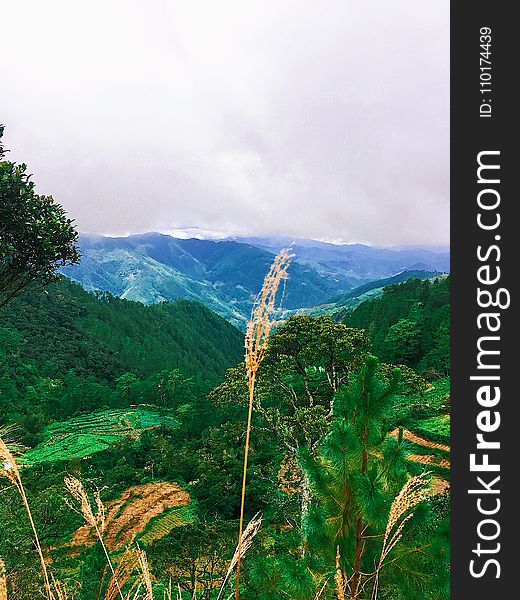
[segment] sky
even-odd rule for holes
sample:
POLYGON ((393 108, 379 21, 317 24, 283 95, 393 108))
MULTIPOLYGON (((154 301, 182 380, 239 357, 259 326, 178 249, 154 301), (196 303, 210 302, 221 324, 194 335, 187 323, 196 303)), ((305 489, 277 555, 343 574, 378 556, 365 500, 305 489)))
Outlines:
POLYGON ((0 122, 5 124, 4 145, 10 149, 9 160, 27 163, 40 194, 51 194, 67 210, 82 232, 119 235, 149 231, 219 237, 230 235, 284 235, 340 242, 360 242, 383 246, 404 245, 445 246, 449 244, 449 1, 403 0, 326 0, 151 0, 147 2, 128 0, 26 0, 2 6, 2 93, 0 99, 0 122))

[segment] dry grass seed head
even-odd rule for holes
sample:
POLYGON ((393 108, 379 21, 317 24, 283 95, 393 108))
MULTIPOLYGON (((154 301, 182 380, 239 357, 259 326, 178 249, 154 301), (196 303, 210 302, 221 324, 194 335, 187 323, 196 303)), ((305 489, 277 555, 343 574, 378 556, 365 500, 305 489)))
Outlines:
POLYGON ((239 560, 251 546, 254 538, 260 530, 262 522, 263 515, 258 511, 248 524, 244 530, 241 537, 241 542, 237 545, 217 597, 217 600, 223 600, 227 583, 233 571, 238 564, 239 560))
POLYGON ((67 476, 64 481, 69 492, 80 508, 75 507, 68 499, 65 499, 66 504, 73 510, 82 516, 89 525, 96 528, 101 532, 103 532, 106 524, 105 519, 105 508, 100 498, 99 490, 94 490, 94 499, 95 509, 93 509, 91 502, 85 489, 81 481, 73 476, 67 476))
MULTIPOLYGON (((105 600, 115 600, 116 597, 121 595, 121 590, 129 580, 138 567, 139 565, 139 561, 138 552, 132 548, 128 548, 122 555, 110 579, 105 596, 105 600)), ((127 595, 128 598, 130 598, 135 586, 134 585, 127 595)))
POLYGON ((414 513, 409 511, 418 504, 429 497, 431 493, 429 489, 430 477, 429 479, 430 472, 424 472, 419 475, 410 478, 403 487, 392 503, 385 533, 382 552, 380 562, 381 566, 386 557, 401 539, 403 530, 406 523, 413 517, 414 513))
POLYGON ((18 487, 21 483, 20 475, 15 456, 16 455, 22 454, 25 449, 24 447, 12 441, 12 428, 0 427, 0 476, 8 479, 13 484, 18 487))
POLYGON ((279 252, 265 277, 261 291, 255 301, 250 319, 248 323, 245 338, 245 361, 249 378, 256 372, 262 361, 267 350, 269 337, 273 327, 276 323, 276 317, 280 309, 276 305, 276 297, 281 282, 286 280, 289 266, 294 255, 290 253, 290 247, 283 249, 279 252))
POLYGON ((429 478, 429 472, 424 472, 417 476, 410 478, 403 487, 392 503, 390 510, 386 531, 386 538, 391 531, 404 514, 419 503, 426 499, 430 495, 428 490, 429 478))
POLYGON ((142 576, 142 580, 145 588, 145 593, 144 600, 153 600, 153 593, 152 584, 147 557, 145 551, 140 548, 137 551, 139 565, 141 572, 142 576))
POLYGON ((1 558, 0 560, 0 600, 7 600, 7 581, 5 564, 1 558))
POLYGON ((63 584, 59 581, 52 577, 52 586, 56 599, 57 600, 69 600, 70 598, 69 594, 67 590, 63 584))

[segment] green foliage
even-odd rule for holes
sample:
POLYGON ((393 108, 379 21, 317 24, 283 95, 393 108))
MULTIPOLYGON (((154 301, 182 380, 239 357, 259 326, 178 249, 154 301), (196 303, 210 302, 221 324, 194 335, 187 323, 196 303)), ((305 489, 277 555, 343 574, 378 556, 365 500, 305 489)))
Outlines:
POLYGON ((151 404, 172 408, 185 414, 182 421, 187 422, 188 412, 198 406, 190 425, 200 429, 208 410, 200 401, 222 375, 229 365, 237 362, 243 353, 241 334, 235 328, 197 303, 182 301, 149 307, 104 295, 89 294, 78 285, 64 279, 48 287, 45 293, 28 292, 0 309, 2 324, 0 329, 0 418, 5 422, 16 422, 22 426, 23 442, 31 446, 38 442, 38 433, 52 419, 63 419, 82 412, 88 412, 104 407, 125 407, 136 404, 151 404))
POLYGON ((139 303, 116 298, 108 294, 89 294, 78 285, 63 279, 40 293, 29 292, 1 310, 2 324, 17 335, 21 346, 18 350, 25 358, 33 361, 41 375, 63 377, 71 368, 80 376, 93 375, 97 380, 111 381, 126 372, 132 372, 139 376, 146 376, 164 369, 178 368, 188 375, 204 373, 208 379, 216 380, 229 365, 239 360, 242 354, 242 338, 238 330, 196 302, 181 301, 146 307, 139 303))
POLYGON ((0 124, 0 306, 4 305, 33 282, 46 283, 56 279, 56 272, 60 267, 77 263, 79 259, 79 254, 76 248, 78 234, 73 226, 73 221, 67 218, 65 210, 49 196, 42 196, 35 193, 34 185, 26 171, 28 167, 24 164, 20 165, 4 160, 5 152, 1 143, 4 127, 0 124))
MULTIPOLYGON (((300 446, 307 445, 313 452, 329 428, 335 393, 347 379, 352 370, 361 364, 369 345, 368 340, 362 331, 337 324, 328 316, 313 317, 300 315, 291 317, 272 335, 266 358, 259 371, 254 408, 275 434, 285 450, 295 454, 300 446)), ((234 404, 247 405, 248 395, 244 366, 228 370, 225 382, 216 388, 210 396, 217 405, 228 407, 234 404)))
POLYGON ((349 326, 362 328, 366 330, 373 343, 373 352, 383 360, 395 364, 401 363, 415 368, 433 378, 449 373, 450 362, 449 319, 450 314, 449 299, 450 277, 442 277, 432 281, 412 279, 400 284, 386 287, 381 297, 363 303, 353 310, 343 321, 349 326))
MULTIPOLYGON (((271 543, 257 553, 246 571, 247 581, 245 597, 262 599, 287 597, 311 600, 318 596, 330 600, 338 598, 337 577, 339 571, 342 581, 348 581, 348 598, 358 599, 370 597, 371 577, 380 555, 383 537, 392 501, 406 481, 410 468, 415 469, 406 459, 407 444, 400 437, 389 436, 389 424, 393 417, 399 373, 396 369, 390 382, 383 376, 375 358, 368 357, 364 366, 336 394, 333 419, 329 431, 315 455, 307 448, 300 449, 300 458, 305 478, 312 489, 312 500, 304 515, 301 537, 296 529, 283 535, 273 534, 271 543)), ((446 557, 449 548, 449 505, 434 497, 414 509, 414 518, 405 526, 403 538, 392 551, 391 559, 381 572, 379 598, 398 600, 413 598, 429 599, 446 598, 449 587, 449 561, 446 557)))
MULTIPOLYGON (((130 487, 153 481, 176 481, 192 496, 189 505, 167 510, 152 519, 137 538, 148 554, 156 593, 171 584, 180 586, 185 598, 192 598, 195 586, 203 597, 213 600, 236 544, 248 392, 243 364, 223 371, 238 362, 244 351, 239 331, 195 302, 177 302, 147 307, 105 294, 90 294, 65 279, 38 294, 31 290, 1 309, 0 346, 0 419, 18 424, 18 437, 30 447, 22 470, 36 522, 55 574, 72 588, 81 580, 78 600, 97 598, 105 564, 99 545, 72 552, 66 544, 83 520, 63 504, 63 477, 67 472, 100 489, 104 502, 115 500, 130 487)), ((430 385, 416 369, 425 366, 424 344, 437 320, 428 321, 420 304, 433 295, 410 283, 408 311, 396 306, 390 319, 388 311, 363 308, 373 319, 367 328, 373 340, 380 339, 382 351, 397 350, 400 336, 389 342, 400 327, 409 332, 411 322, 420 331, 415 369, 401 364, 399 382, 394 367, 366 356, 371 346, 363 330, 325 317, 291 316, 272 335, 269 351, 259 372, 248 472, 246 520, 261 509, 265 522, 243 562, 242 597, 246 600, 316 599, 337 600, 334 581, 339 546, 342 573, 370 572, 381 548, 380 534, 384 531, 390 503, 409 473, 418 473, 424 466, 408 456, 426 454, 446 459, 449 453, 386 434, 400 425, 430 440, 448 441, 449 378, 435 379, 430 385), (367 544, 356 569, 357 521, 361 519, 367 544), (294 485, 292 493, 282 484, 285 476, 294 485), (293 471, 281 471, 285 464, 293 464, 293 471)), ((382 570, 380 600, 435 600, 447 598, 449 507, 446 497, 435 497, 418 508, 392 558, 397 560, 382 570)), ((40 583, 37 559, 20 505, 12 489, 2 493, 0 551, 19 588, 10 595, 21 600, 37 597, 40 583)), ((447 479, 447 468, 427 467, 447 479)), ((436 371, 425 367, 422 373, 431 380, 436 371)))
POLYGON ((172 577, 172 586, 175 590, 179 585, 182 591, 188 592, 187 598, 193 598, 195 589, 201 591, 203 598, 216 598, 216 593, 210 596, 210 590, 214 590, 221 579, 222 573, 226 571, 228 562, 234 552, 236 541, 236 523, 223 521, 217 517, 210 520, 203 519, 198 522, 174 529, 171 534, 159 540, 148 549, 148 556, 152 571, 160 573, 169 572, 172 577))
POLYGON ((420 434, 424 434, 429 439, 449 443, 450 435, 450 415, 445 414, 441 414, 421 421, 419 425, 414 429, 420 434))
POLYGON ((302 465, 311 485, 315 498, 305 518, 305 537, 310 550, 327 559, 332 570, 339 552, 339 564, 346 577, 353 577, 353 585, 361 586, 361 573, 370 572, 374 557, 368 536, 376 535, 384 530, 390 504, 406 480, 407 468, 403 451, 402 443, 388 435, 387 418, 392 409, 393 395, 397 388, 399 372, 395 372, 394 379, 388 384, 377 374, 377 362, 373 357, 369 357, 364 367, 337 396, 331 429, 320 448, 319 458, 314 458, 308 451, 302 450, 301 455, 302 465))
POLYGON ((168 535, 174 528, 181 527, 194 523, 197 519, 195 510, 192 504, 174 508, 164 512, 152 519, 148 526, 138 537, 138 543, 149 546, 158 540, 168 535))

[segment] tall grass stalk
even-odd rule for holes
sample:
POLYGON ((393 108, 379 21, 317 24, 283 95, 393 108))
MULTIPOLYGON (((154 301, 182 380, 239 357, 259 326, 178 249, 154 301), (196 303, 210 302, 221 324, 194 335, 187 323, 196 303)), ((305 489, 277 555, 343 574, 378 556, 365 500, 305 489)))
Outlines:
POLYGON ((386 528, 380 558, 376 568, 371 600, 377 600, 379 585, 379 576, 385 560, 390 552, 398 543, 402 537, 405 524, 413 517, 414 513, 409 511, 418 504, 427 498, 430 494, 428 489, 429 481, 429 472, 424 472, 417 476, 410 478, 403 487, 392 503, 386 528))
POLYGON ((145 551, 139 548, 137 552, 138 559, 139 565, 141 572, 145 590, 144 600, 153 600, 153 591, 151 577, 147 557, 145 551))
MULTIPOLYGON (((251 546, 254 538, 260 529, 262 521, 262 517, 261 513, 257 513, 248 524, 241 537, 240 553, 242 557, 251 546)), ((238 562, 239 550, 238 544, 237 546, 217 596, 216 600, 223 600, 226 587, 230 577, 238 562)))
MULTIPOLYGON (((120 558, 114 573, 112 575, 105 594, 104 600, 114 600, 140 565, 139 551, 129 546, 120 558)), ((139 595, 142 583, 141 578, 137 578, 125 596, 125 600, 132 598, 139 598, 139 595)))
POLYGON ((240 592, 240 578, 245 500, 251 425, 257 372, 264 358, 268 347, 270 334, 277 321, 279 308, 276 304, 277 293, 281 282, 287 279, 287 271, 293 257, 290 253, 290 248, 284 248, 279 252, 271 266, 264 280, 262 288, 255 301, 245 335, 245 360, 249 393, 248 411, 242 482, 238 545, 236 581, 236 600, 239 600, 240 592))
POLYGON ((6 572, 5 565, 2 559, 0 559, 0 600, 7 600, 7 585, 6 572))
POLYGON ((33 534, 35 544, 40 561, 44 581, 45 589, 48 600, 56 600, 52 590, 48 572, 36 528, 22 481, 19 469, 15 459, 8 445, 4 440, 5 434, 8 433, 5 429, 0 431, 0 476, 6 477, 16 488, 22 500, 33 534))
POLYGON ((73 510, 82 516, 87 524, 93 528, 104 552, 109 568, 112 574, 111 582, 120 596, 121 600, 125 600, 121 588, 118 575, 114 567, 103 538, 103 533, 105 526, 105 509, 97 490, 94 495, 95 508, 93 508, 89 497, 81 481, 73 476, 67 476, 64 481, 67 488, 71 495, 77 503, 78 507, 74 506, 68 499, 65 500, 66 504, 73 510))
POLYGON ((55 593, 56 597, 56 600, 69 600, 70 597, 67 590, 64 585, 53 577, 52 576, 52 581, 53 589, 55 593))

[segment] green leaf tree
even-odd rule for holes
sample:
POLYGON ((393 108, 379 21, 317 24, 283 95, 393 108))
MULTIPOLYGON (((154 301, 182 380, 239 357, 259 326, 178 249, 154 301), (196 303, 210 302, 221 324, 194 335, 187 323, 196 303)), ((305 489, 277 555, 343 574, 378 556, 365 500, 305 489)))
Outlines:
MULTIPOLYGON (((291 461, 296 461, 299 449, 304 446, 310 449, 311 454, 315 454, 321 441, 328 431, 333 416, 336 393, 352 372, 362 364, 369 346, 368 339, 362 330, 335 323, 329 316, 316 317, 297 315, 292 317, 271 335, 265 360, 258 372, 253 408, 261 417, 264 426, 271 430, 291 461)), ((235 404, 247 407, 248 395, 245 366, 241 364, 237 368, 227 370, 226 380, 209 395, 217 405, 229 408, 235 404)), ((301 486, 301 514, 306 513, 310 500, 310 489, 304 476, 301 486)))
MULTIPOLYGON (((314 317, 297 315, 292 317, 271 336, 266 357, 259 371, 254 407, 288 453, 296 456, 300 447, 305 446, 315 453, 321 440, 328 430, 333 414, 335 394, 347 380, 350 373, 361 365, 368 349, 369 342, 363 331, 337 324, 328 316, 314 317)), ((217 405, 229 407, 235 403, 246 407, 248 399, 245 368, 242 364, 227 371, 225 381, 212 392, 210 397, 217 405)))
POLYGON ((79 254, 76 245, 78 235, 71 219, 67 218, 65 210, 50 197, 35 194, 34 184, 26 172, 27 166, 4 160, 5 151, 1 143, 4 129, 0 124, 0 306, 5 304, 33 282, 47 283, 56 279, 58 268, 79 262, 79 254))
POLYGON ((390 362, 411 365, 416 363, 419 356, 421 333, 418 323, 405 317, 390 327, 385 339, 387 354, 390 362))

